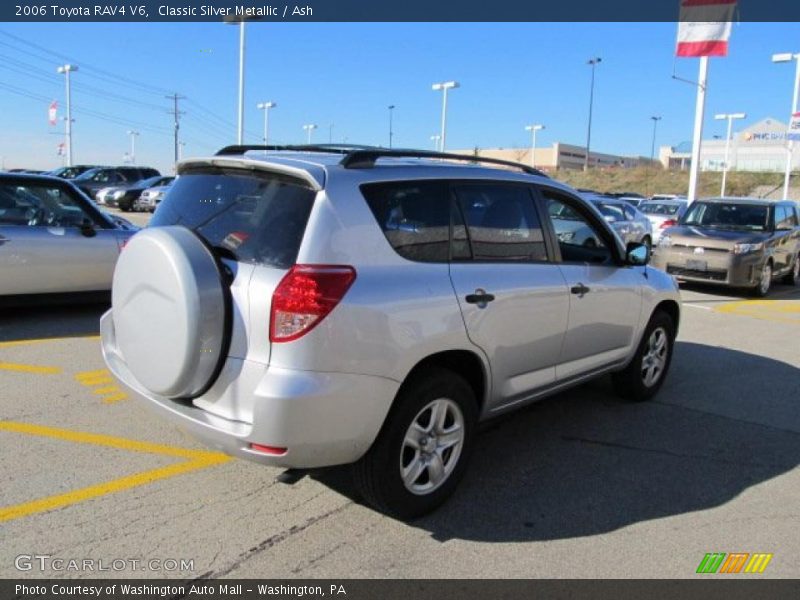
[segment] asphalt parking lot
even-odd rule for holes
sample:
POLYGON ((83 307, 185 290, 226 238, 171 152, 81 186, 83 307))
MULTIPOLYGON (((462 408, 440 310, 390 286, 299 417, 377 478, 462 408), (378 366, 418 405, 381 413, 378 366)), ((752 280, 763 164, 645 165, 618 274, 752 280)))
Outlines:
POLYGON ((30 308, 0 312, 0 520, 0 577, 95 576, 102 563, 105 577, 411 577, 434 578, 469 577, 691 577, 708 552, 772 553, 773 557, 761 577, 800 576, 800 466, 800 290, 778 285, 768 299, 754 300, 703 289, 683 289, 683 320, 670 376, 655 402, 631 406, 616 399, 604 379, 561 394, 484 427, 468 475, 453 499, 435 514, 409 524, 393 521, 359 504, 345 470, 336 469, 306 477, 291 487, 274 481, 279 471, 231 459, 205 449, 177 429, 156 417, 109 376, 100 355, 97 322, 105 306, 30 308), (69 560, 93 561, 94 570, 71 570, 69 560))

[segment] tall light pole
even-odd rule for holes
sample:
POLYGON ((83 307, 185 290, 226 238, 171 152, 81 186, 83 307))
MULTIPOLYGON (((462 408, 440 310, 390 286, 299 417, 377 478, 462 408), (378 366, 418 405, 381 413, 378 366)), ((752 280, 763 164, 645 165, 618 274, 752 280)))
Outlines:
POLYGON ((315 124, 305 124, 307 125, 303 125, 303 129, 307 131, 307 144, 311 145, 312 132, 319 127, 315 124))
POLYGON ((534 125, 529 125, 525 126, 525 131, 530 131, 532 135, 531 152, 531 166, 535 169, 536 163, 535 159, 536 143, 536 132, 546 128, 540 124, 536 124, 534 125))
POLYGON ((439 144, 439 150, 444 153, 446 146, 446 127, 447 105, 448 90, 459 88, 460 84, 455 81, 446 81, 448 82, 434 83, 431 88, 435 91, 441 90, 443 93, 443 98, 441 124, 441 130, 439 144))
POLYGON ((720 194, 723 198, 725 195, 726 183, 727 174, 729 169, 729 149, 731 137, 733 120, 743 119, 747 117, 745 113, 731 113, 729 114, 716 114, 714 117, 715 120, 728 120, 725 149, 721 190, 720 194))
POLYGON ((237 144, 242 145, 244 133, 244 95, 245 85, 244 81, 245 65, 245 22, 248 20, 254 20, 260 18, 255 16, 230 15, 223 18, 224 22, 230 24, 238 24, 239 28, 239 41, 238 90, 238 111, 237 134, 237 144))
POLYGON ((328 127, 329 131, 329 135, 328 144, 332 144, 333 139, 333 135, 334 123, 330 123, 328 127))
POLYGON ((653 122, 653 128, 651 148, 650 161, 646 168, 646 194, 649 195, 650 191, 650 173, 653 167, 654 160, 657 125, 662 118, 661 116, 651 116, 650 118, 653 122))
POLYGON ((257 103, 257 108, 264 111, 264 128, 263 141, 265 146, 268 145, 268 138, 269 116, 269 109, 277 107, 277 103, 270 101, 268 102, 257 103))
POLYGON ((130 137, 131 147, 130 156, 131 160, 131 164, 136 164, 135 153, 135 138, 141 134, 138 131, 128 130, 127 133, 130 137))
POLYGON ((438 135, 434 135, 430 136, 430 139, 433 143, 434 151, 438 151, 439 149, 439 142, 441 138, 441 136, 437 134, 438 135))
POLYGON ((393 143, 393 110, 395 109, 395 105, 388 105, 389 117, 389 144, 388 146, 391 150, 393 143))
POLYGON ((587 61, 587 64, 591 66, 591 79, 590 90, 589 109, 587 133, 586 154, 584 164, 584 171, 587 171, 589 167, 589 159, 591 139, 592 120, 593 110, 593 98, 595 78, 595 72, 596 66, 603 60, 599 57, 595 57, 587 61))
MULTIPOLYGON (((800 88, 800 54, 784 53, 772 55, 772 62, 777 63, 789 62, 792 60, 796 60, 796 71, 793 92, 793 96, 790 120, 793 115, 798 112, 798 88, 800 88)), ((784 190, 783 199, 788 199, 791 173, 794 143, 790 140, 787 145, 787 159, 785 173, 784 190)))
POLYGON ((65 74, 66 88, 66 126, 65 130, 66 152, 66 166, 72 166, 72 128, 71 105, 71 94, 70 73, 78 70, 78 66, 69 64, 65 64, 57 68, 57 72, 65 74))

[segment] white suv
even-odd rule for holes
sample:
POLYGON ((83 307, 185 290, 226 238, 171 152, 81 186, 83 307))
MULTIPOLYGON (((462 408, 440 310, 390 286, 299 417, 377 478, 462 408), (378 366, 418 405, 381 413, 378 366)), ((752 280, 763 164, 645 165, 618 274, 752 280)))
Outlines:
POLYGON ((330 147, 261 148, 236 146, 223 149, 214 157, 186 160, 177 167, 180 175, 147 229, 132 238, 119 259, 113 281, 112 308, 101 320, 103 356, 115 375, 156 409, 210 445, 240 458, 300 470, 352 462, 357 488, 370 504, 389 514, 408 519, 432 510, 450 495, 463 475, 480 421, 609 372, 621 396, 642 401, 656 394, 668 371, 679 318, 680 295, 671 276, 647 266, 649 249, 638 243, 626 248, 597 211, 570 189, 525 166, 466 156, 407 151, 330 147), (562 220, 549 217, 563 204, 599 240, 592 248, 571 242, 562 220), (477 160, 516 169, 462 164, 477 160))

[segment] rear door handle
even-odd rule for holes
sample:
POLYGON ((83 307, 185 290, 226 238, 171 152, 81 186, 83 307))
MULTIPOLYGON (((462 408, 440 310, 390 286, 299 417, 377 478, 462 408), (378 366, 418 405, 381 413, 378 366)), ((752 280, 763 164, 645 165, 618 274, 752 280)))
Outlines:
POLYGON ((585 294, 590 292, 590 288, 581 283, 580 283, 570 288, 571 293, 580 296, 578 297, 583 297, 585 294))
POLYGON ((485 290, 479 288, 475 290, 475 293, 467 295, 465 298, 466 303, 475 304, 480 308, 484 308, 487 304, 495 299, 495 296, 486 292, 485 290))

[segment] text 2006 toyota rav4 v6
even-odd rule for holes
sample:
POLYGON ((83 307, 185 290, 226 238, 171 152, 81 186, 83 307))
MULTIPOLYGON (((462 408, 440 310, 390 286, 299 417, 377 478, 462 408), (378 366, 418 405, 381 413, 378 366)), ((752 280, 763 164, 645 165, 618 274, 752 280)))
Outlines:
POLYGON ((292 151, 229 146, 214 157, 182 161, 174 187, 157 210, 150 227, 133 237, 122 253, 114 275, 111 310, 101 320, 104 359, 115 375, 162 413, 214 448, 264 464, 300 469, 352 463, 357 488, 370 504, 390 514, 409 519, 433 509, 451 494, 464 473, 479 421, 604 373, 612 373, 619 394, 635 401, 654 396, 667 375, 679 318, 679 293, 671 276, 647 266, 649 249, 633 242, 626 249, 596 210, 567 187, 519 164, 516 171, 455 162, 474 158, 421 152, 296 146, 292 151), (598 243, 590 248, 572 242, 576 223, 591 230, 598 243))

